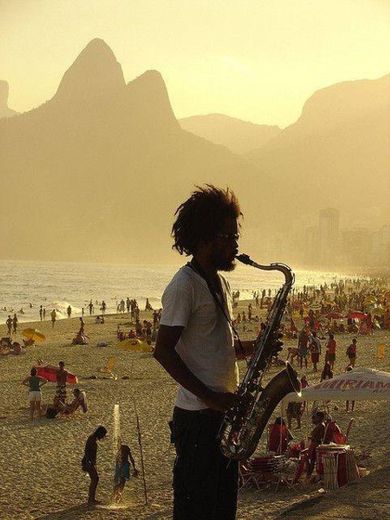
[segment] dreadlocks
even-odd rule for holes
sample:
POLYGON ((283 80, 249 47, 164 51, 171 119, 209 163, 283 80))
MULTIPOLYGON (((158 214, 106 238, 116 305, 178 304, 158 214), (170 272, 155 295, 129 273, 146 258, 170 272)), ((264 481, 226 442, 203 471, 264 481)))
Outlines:
POLYGON ((237 218, 242 215, 237 198, 233 192, 228 188, 224 190, 211 185, 207 185, 203 187, 196 186, 196 189, 187 200, 180 205, 175 212, 176 220, 173 225, 172 230, 172 236, 174 240, 173 248, 181 254, 191 255, 195 253, 201 241, 207 242, 214 239, 222 227, 224 222, 227 217, 237 218))

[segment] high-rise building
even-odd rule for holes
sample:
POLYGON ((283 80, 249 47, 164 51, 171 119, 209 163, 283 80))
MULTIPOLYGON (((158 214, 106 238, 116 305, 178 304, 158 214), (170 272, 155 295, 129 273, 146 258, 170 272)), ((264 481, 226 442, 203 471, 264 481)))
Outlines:
POLYGON ((320 211, 319 216, 319 258, 320 264, 327 266, 335 265, 339 254, 339 213, 338 209, 328 208, 320 211))

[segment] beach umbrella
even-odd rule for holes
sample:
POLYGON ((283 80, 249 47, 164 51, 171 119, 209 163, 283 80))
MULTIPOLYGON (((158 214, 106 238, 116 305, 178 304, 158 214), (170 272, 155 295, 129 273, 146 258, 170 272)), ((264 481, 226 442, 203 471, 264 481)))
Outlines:
POLYGON ((352 311, 348 313, 348 319, 356 319, 361 320, 366 318, 368 316, 364 313, 359 311, 352 311))
POLYGON ((134 352, 152 352, 152 348, 151 347, 146 341, 142 341, 138 339, 129 339, 122 341, 117 344, 117 347, 124 350, 134 352))
POLYGON ((22 331, 22 335, 28 339, 30 339, 37 342, 41 342, 46 340, 46 336, 37 329, 31 328, 27 328, 22 331))
POLYGON ((283 405, 291 401, 316 401, 339 400, 366 400, 371 401, 386 400, 390 400, 390 373, 363 367, 357 367, 350 371, 342 373, 330 379, 302 389, 300 395, 293 392, 287 395, 283 401, 283 405))
MULTIPOLYGON (((36 366, 37 371, 37 375, 46 379, 51 382, 56 382, 57 370, 58 372, 58 366, 55 366, 47 364, 47 365, 36 366)), ((77 384, 78 382, 77 376, 67 371, 66 383, 71 384, 77 384)))

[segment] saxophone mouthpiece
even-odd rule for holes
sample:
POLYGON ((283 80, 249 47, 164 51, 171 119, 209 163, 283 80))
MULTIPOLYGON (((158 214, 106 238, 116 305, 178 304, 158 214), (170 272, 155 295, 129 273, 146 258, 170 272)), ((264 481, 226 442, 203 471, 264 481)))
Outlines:
POLYGON ((249 255, 245 254, 238 254, 240 255, 236 255, 236 259, 243 263, 250 266, 251 262, 249 255))

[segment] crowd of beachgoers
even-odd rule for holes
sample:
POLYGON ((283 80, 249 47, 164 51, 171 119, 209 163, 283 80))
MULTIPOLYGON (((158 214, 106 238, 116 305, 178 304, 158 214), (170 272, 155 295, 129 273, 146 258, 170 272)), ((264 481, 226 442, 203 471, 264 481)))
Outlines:
MULTIPOLYGON (((49 512, 62 511, 65 519, 75 517, 82 509, 87 493, 87 485, 82 484, 80 463, 87 438, 102 423, 107 429, 109 438, 114 432, 113 405, 119 403, 122 441, 130 445, 139 470, 138 436, 132 399, 136 399, 142 434, 148 491, 154 505, 144 509, 142 479, 131 479, 123 494, 123 502, 140 518, 171 518, 171 474, 174 452, 169 443, 168 424, 177 387, 152 358, 152 351, 159 325, 160 309, 140 307, 134 299, 118 299, 117 312, 109 313, 103 307, 104 299, 95 300, 82 316, 53 321, 50 314, 41 317, 37 308, 37 322, 18 324, 10 330, 5 322, 0 328, 1 404, 1 428, 9 440, 0 469, 4 478, 4 489, 12 509, 0 502, 1 516, 5 518, 40 518, 49 512), (29 480, 25 474, 19 474, 19 467, 34 467, 36 483, 34 495, 28 492, 29 480), (40 410, 36 404, 39 399, 30 400, 30 392, 39 392, 40 410), (60 446, 65 456, 58 462, 60 446), (23 392, 27 385, 27 398, 23 392)), ((327 285, 306 287, 292 292, 282 325, 284 346, 279 361, 289 359, 310 386, 319 381, 327 364, 335 376, 353 365, 389 370, 390 289, 388 281, 382 278, 342 279, 327 285), (378 344, 386 345, 384 356, 378 357, 378 344), (317 357, 314 345, 313 337, 321 344, 317 357), (356 352, 347 351, 356 338, 356 352)), ((344 432, 352 416, 356 422, 350 438, 358 453, 365 457, 368 470, 374 471, 385 464, 388 451, 385 433, 390 419, 384 403, 360 403, 346 416, 345 402, 331 413, 344 432), (384 428, 376 427, 378 414, 384 428)), ((275 293, 267 290, 255 290, 251 300, 240 300, 239 291, 234 291, 233 309, 236 327, 242 339, 254 338, 265 324, 275 293)), ((287 490, 275 496, 267 489, 260 495, 248 490, 240 494, 240 513, 243 519, 254 518, 254 514, 274 515, 292 502, 298 502, 302 497, 287 490)), ((112 448, 102 444, 99 449, 100 496, 106 503, 110 501, 115 470, 112 448)), ((311 418, 305 419, 306 411, 299 414, 302 425, 298 425, 296 414, 288 417, 296 445, 311 433, 311 418)), ((277 362, 271 367, 269 378, 281 369, 277 362)), ((129 512, 118 510, 118 518, 125 518, 129 512)), ((241 375, 245 373, 245 362, 239 362, 241 375)), ((258 450, 266 450, 264 441, 258 450)))

